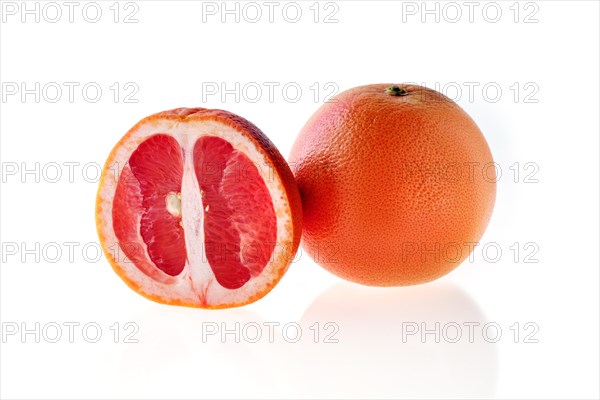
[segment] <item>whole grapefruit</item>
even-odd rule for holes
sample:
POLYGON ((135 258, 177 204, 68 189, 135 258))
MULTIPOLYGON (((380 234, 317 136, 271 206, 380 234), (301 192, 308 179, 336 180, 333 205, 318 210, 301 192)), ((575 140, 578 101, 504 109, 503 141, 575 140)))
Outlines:
POLYGON ((302 129, 292 149, 289 161, 298 183, 303 205, 303 227, 302 246, 317 263, 334 274, 353 282, 375 286, 393 286, 419 284, 442 277, 463 262, 481 239, 492 214, 496 190, 496 172, 491 153, 483 134, 466 112, 453 101, 432 89, 410 84, 372 84, 351 89, 338 95, 318 109, 302 129))

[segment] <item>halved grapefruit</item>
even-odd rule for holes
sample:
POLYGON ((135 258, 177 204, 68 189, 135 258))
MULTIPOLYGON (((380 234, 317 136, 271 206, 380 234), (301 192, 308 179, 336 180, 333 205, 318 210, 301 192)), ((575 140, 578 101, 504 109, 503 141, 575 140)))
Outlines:
POLYGON ((301 201, 295 181, 287 163, 268 138, 253 124, 241 117, 223 110, 181 108, 155 114, 140 121, 118 143, 109 156, 104 168, 97 195, 96 214, 97 230, 105 255, 118 275, 133 289, 147 298, 163 303, 205 308, 224 308, 244 305, 262 297, 271 290, 287 270, 297 250, 301 234, 301 201))

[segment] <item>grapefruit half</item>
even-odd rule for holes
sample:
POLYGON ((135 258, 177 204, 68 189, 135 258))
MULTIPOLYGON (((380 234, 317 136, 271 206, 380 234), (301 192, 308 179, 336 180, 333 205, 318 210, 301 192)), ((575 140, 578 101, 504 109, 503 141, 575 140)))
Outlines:
POLYGON ((181 108, 155 114, 140 121, 116 145, 106 161, 97 195, 96 220, 99 237, 105 254, 116 273, 133 289, 145 297, 161 303, 206 308, 224 308, 244 305, 262 297, 271 290, 287 270, 297 250, 301 233, 301 202, 293 176, 286 162, 268 138, 254 124, 228 111, 197 108, 181 108))

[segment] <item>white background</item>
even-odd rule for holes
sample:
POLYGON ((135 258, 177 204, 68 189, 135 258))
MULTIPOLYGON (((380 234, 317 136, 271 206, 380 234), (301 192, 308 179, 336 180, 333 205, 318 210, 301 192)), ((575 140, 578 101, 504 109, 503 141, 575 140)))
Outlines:
POLYGON ((21 22, 21 2, 15 16, 3 1, 0 49, 0 76, 3 86, 0 114, 2 171, 1 214, 2 263, 0 292, 2 329, 0 384, 2 398, 406 397, 599 398, 598 121, 599 99, 599 6, 597 2, 499 2, 484 9, 485 2, 478 3, 470 20, 465 3, 438 3, 439 22, 434 14, 422 16, 422 3, 341 1, 321 5, 317 24, 312 1, 298 3, 303 13, 297 24, 284 20, 281 1, 269 23, 268 7, 258 1, 263 18, 254 24, 255 8, 239 18, 203 14, 203 2, 138 1, 126 9, 122 2, 117 24, 111 2, 99 2, 103 14, 96 24, 82 18, 83 1, 75 10, 71 24, 67 7, 58 2, 63 18, 54 24, 55 10, 48 7, 37 23, 33 14, 21 22), (262 300, 237 310, 211 311, 171 307, 150 302, 126 287, 102 257, 96 261, 97 241, 94 218, 97 170, 120 137, 143 116, 181 106, 223 108, 243 116, 257 124, 287 157, 298 130, 332 90, 380 82, 415 82, 443 89, 471 114, 486 136, 501 172, 494 216, 472 260, 434 283, 408 288, 367 288, 340 281, 301 254, 278 286, 262 300), (208 323, 233 329, 236 322, 264 327, 259 343, 236 342, 234 335, 202 337, 208 323), (206 88, 213 84, 262 86, 263 94, 255 103, 256 92, 208 95, 206 88), (433 330, 439 321, 442 336, 437 344, 434 335, 402 337, 407 321, 433 330), (81 330, 85 323, 97 323, 103 331, 98 343, 88 343, 81 330), (290 343, 281 329, 285 323, 298 323, 304 333, 298 343, 290 343), (103 89, 96 103, 84 98, 80 88, 92 81, 103 89), (336 323, 338 343, 324 343, 324 322, 336 323), (32 90, 39 81, 40 97, 10 93, 23 82, 32 90), (487 322, 502 329, 502 336, 495 344, 493 327, 485 337, 480 327, 487 322), (449 322, 463 327, 459 343, 449 343, 456 331, 442 329, 449 322), (128 321, 140 329, 132 336, 138 343, 124 343, 128 321), (481 249, 487 242, 503 250, 497 261, 492 247, 487 256, 481 249), (287 84, 303 89, 296 102, 293 88, 284 96, 281 88, 287 84), (465 322, 479 322, 471 344, 465 322), (39 344, 34 334, 21 336, 22 328, 34 329, 40 323, 39 344), (66 322, 80 323, 70 344, 66 322), (266 323, 280 322, 271 344, 266 323), (71 103, 64 82, 78 82, 71 103), (55 94, 52 81, 63 88, 62 98, 52 104, 55 94), (62 327, 62 337, 53 344, 55 323, 62 327), (22 175, 23 168, 34 169, 39 162, 40 174, 22 175), (124 17, 134 10, 137 23, 123 23, 124 17), (279 84, 270 100, 266 81, 279 84), (65 162, 76 163, 72 183, 65 162), (22 250, 34 248, 38 242, 40 259, 22 250), (129 104, 124 98, 134 87, 139 89, 129 104), (71 260, 65 242, 77 243, 71 260), (337 24, 322 21, 334 10, 337 24), (317 343, 310 327, 320 322, 317 343), (55 184, 56 163, 62 166, 60 179, 55 184), (115 103, 113 85, 117 81, 120 91, 115 103), (119 338, 114 337, 115 322, 119 324, 119 338), (496 7, 503 13, 494 24, 496 7), (458 8, 463 17, 453 23, 458 8))

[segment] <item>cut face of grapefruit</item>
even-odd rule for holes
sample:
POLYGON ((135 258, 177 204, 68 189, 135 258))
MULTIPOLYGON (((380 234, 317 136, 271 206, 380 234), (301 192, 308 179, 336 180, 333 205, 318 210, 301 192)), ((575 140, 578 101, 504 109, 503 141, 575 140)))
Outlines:
POLYGON ((221 308, 239 306, 259 299, 271 290, 288 268, 297 250, 301 233, 301 202, 294 178, 286 162, 266 136, 250 122, 229 112, 196 108, 171 110, 147 117, 132 128, 114 148, 105 165, 97 196, 96 215, 98 233, 106 256, 119 276, 132 288, 148 298, 163 303, 206 308, 221 308))

